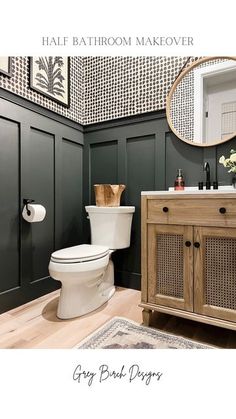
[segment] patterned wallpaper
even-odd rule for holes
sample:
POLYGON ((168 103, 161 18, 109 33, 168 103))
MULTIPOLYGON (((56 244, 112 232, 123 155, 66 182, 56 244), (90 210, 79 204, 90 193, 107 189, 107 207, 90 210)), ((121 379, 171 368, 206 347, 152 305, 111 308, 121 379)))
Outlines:
POLYGON ((85 105, 84 122, 86 124, 153 111, 165 108, 167 94, 176 76, 186 61, 187 57, 149 57, 84 57, 84 101, 85 105))
POLYGON ((192 141, 194 137, 194 70, 192 70, 186 74, 182 80, 177 86, 172 97, 170 109, 170 114, 173 125, 178 133, 187 140, 192 141))
POLYGON ((0 87, 10 91, 72 120, 84 124, 92 123, 159 110, 165 108, 167 94, 176 76, 188 57, 78 57, 72 56, 70 60, 70 105, 69 109, 40 94, 33 91, 29 88, 29 57, 13 57, 11 78, 0 74, 0 87))

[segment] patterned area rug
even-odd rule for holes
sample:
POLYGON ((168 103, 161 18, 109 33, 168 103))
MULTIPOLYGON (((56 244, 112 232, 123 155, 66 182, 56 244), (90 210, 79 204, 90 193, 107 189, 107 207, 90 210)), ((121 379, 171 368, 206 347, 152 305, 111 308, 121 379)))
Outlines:
POLYGON ((148 327, 143 326, 139 324, 121 317, 115 317, 106 323, 85 339, 76 347, 80 349, 213 349, 213 347, 195 342, 191 340, 148 327))

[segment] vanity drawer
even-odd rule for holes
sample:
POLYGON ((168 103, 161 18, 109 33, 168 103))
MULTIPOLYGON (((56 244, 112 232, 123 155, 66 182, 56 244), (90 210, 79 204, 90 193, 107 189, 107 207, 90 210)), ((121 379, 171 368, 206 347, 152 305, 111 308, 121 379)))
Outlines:
POLYGON ((236 227, 236 200, 232 199, 218 199, 204 198, 202 199, 149 199, 147 207, 148 221, 163 224, 174 224, 197 225, 203 225, 225 227, 236 227))

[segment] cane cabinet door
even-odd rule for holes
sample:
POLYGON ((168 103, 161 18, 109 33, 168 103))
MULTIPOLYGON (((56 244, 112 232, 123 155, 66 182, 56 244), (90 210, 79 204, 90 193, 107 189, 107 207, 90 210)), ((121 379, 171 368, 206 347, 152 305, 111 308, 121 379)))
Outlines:
POLYGON ((191 311, 193 310, 193 226, 185 226, 149 224, 148 227, 148 302, 159 305, 191 311))
POLYGON ((223 320, 236 321, 236 228, 230 228, 227 229, 211 227, 195 227, 194 232, 194 299, 194 310, 196 313, 218 318, 223 320))

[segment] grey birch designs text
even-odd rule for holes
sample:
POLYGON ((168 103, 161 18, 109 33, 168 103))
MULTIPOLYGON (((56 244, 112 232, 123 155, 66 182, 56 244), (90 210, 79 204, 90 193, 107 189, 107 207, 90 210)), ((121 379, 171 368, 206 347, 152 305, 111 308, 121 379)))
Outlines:
POLYGON ((64 66, 63 57, 39 57, 39 59, 35 61, 35 65, 36 63, 40 72, 37 72, 35 77, 36 85, 37 86, 54 96, 59 96, 63 97, 65 93, 63 82, 65 79, 62 73, 62 67, 64 66))
POLYGON ((73 371, 73 380, 79 384, 84 383, 90 387, 96 381, 101 384, 103 382, 108 380, 113 382, 123 380, 129 383, 137 381, 141 382, 148 386, 152 382, 159 382, 162 376, 163 376, 163 372, 157 371, 148 370, 144 371, 138 364, 133 364, 129 367, 123 364, 120 368, 116 369, 117 370, 111 368, 106 364, 102 364, 95 370, 84 368, 79 363, 73 371))

